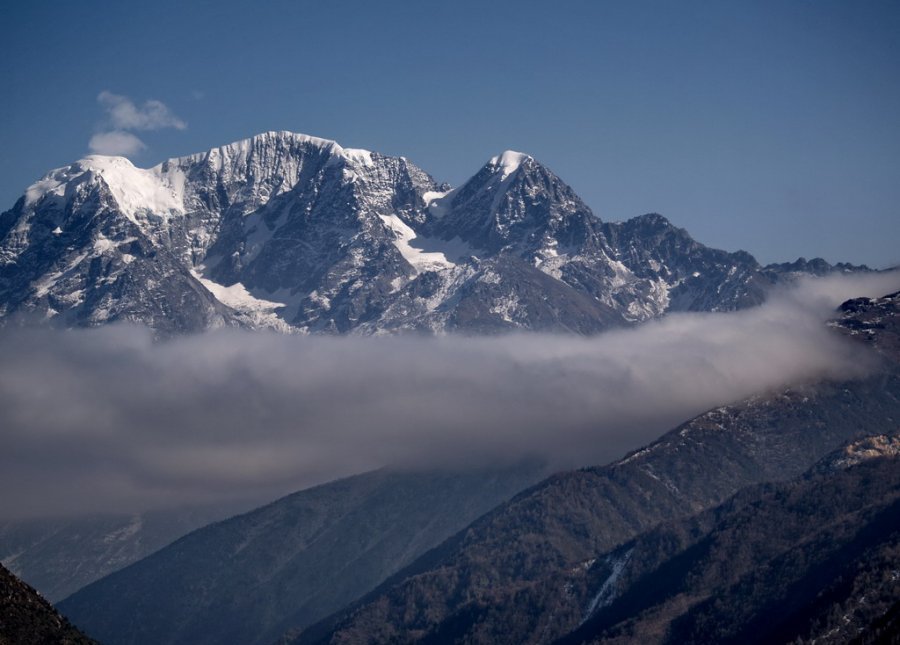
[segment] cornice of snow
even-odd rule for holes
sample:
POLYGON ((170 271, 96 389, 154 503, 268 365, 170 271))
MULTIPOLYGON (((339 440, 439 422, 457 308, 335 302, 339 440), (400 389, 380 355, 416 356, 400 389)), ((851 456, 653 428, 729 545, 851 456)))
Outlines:
POLYGON ((506 150, 499 155, 491 158, 488 163, 498 169, 501 173, 500 179, 504 180, 518 170, 522 164, 529 160, 533 161, 533 157, 524 153, 518 152, 511 150, 506 150))
POLYGON ((65 198, 68 186, 81 182, 76 180, 93 181, 102 179, 125 214, 133 217, 139 210, 148 210, 159 214, 175 212, 183 214, 183 176, 175 174, 165 177, 158 166, 148 169, 136 168, 128 158, 118 156, 90 155, 62 168, 55 169, 27 188, 25 192, 25 207, 33 205, 50 195, 60 198, 65 198))
POLYGON ((291 153, 295 148, 310 146, 329 156, 328 163, 343 163, 354 168, 373 166, 372 152, 363 149, 345 148, 332 140, 286 131, 270 131, 202 152, 169 159, 150 168, 139 168, 126 158, 121 156, 89 155, 67 166, 55 169, 27 188, 25 192, 25 208, 32 206, 49 195, 61 199, 66 197, 67 187, 79 182, 80 177, 89 180, 100 177, 109 189, 124 214, 132 219, 141 210, 163 215, 186 213, 184 189, 186 170, 197 165, 207 165, 217 173, 226 174, 255 164, 272 169, 269 158, 277 159, 280 166, 276 174, 280 176, 279 186, 273 186, 274 194, 290 189, 296 181, 299 168, 291 153))

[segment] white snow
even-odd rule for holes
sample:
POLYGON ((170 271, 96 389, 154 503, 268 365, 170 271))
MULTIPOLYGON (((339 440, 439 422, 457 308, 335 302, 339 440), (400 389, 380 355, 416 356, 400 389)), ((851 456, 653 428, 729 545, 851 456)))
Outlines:
POLYGON ((542 249, 534 259, 534 263, 537 268, 544 273, 558 280, 562 280, 562 269, 571 261, 577 261, 583 259, 578 254, 570 258, 568 255, 554 255, 547 249, 542 249))
POLYGON ((412 228, 396 215, 378 215, 384 223, 395 235, 394 244, 405 260, 418 272, 429 271, 439 271, 457 266, 455 260, 470 254, 470 248, 458 238, 448 241, 419 237, 412 228))
POLYGON ((219 170, 224 170, 226 161, 237 158, 245 159, 254 147, 264 144, 269 144, 282 140, 289 140, 299 143, 304 143, 340 154, 343 150, 336 141, 288 131, 268 131, 252 137, 233 142, 206 152, 199 153, 185 157, 172 159, 169 163, 176 164, 183 161, 197 162, 205 160, 219 170))
POLYGON ((183 197, 183 177, 179 177, 173 182, 171 176, 160 173, 158 167, 148 170, 137 168, 125 157, 110 157, 95 155, 87 158, 78 163, 87 165, 87 170, 93 171, 103 177, 120 207, 127 216, 133 216, 142 211, 149 211, 159 215, 166 215, 172 212, 184 214, 183 197))
POLYGON ((403 277, 398 276, 398 277, 392 279, 390 283, 391 285, 391 293, 397 292, 403 285, 405 281, 403 277))
POLYGON ((272 312, 276 309, 287 305, 284 303, 271 301, 253 296, 244 285, 238 282, 230 286, 221 285, 203 277, 199 270, 193 269, 190 273, 221 302, 227 306, 242 312, 272 312))
POLYGON ((97 237, 94 241, 93 246, 96 255, 103 255, 112 250, 113 250, 122 245, 128 244, 137 240, 137 237, 129 237, 118 240, 111 240, 101 233, 98 233, 97 237))
POLYGON ((54 286, 78 265, 83 260, 88 256, 84 253, 77 255, 61 270, 46 274, 30 285, 34 291, 34 295, 39 298, 47 295, 54 286))
POLYGON ((73 291, 56 294, 57 300, 68 305, 70 307, 75 307, 79 305, 84 301, 85 289, 78 289, 73 291))
POLYGON ((227 170, 229 164, 237 160, 244 165, 252 151, 256 148, 280 142, 290 142, 310 145, 331 153, 333 162, 344 159, 363 166, 370 166, 374 164, 371 151, 357 148, 345 148, 333 140, 287 131, 268 131, 252 137, 234 142, 209 151, 182 158, 177 158, 169 160, 170 165, 180 165, 184 162, 196 163, 204 160, 218 171, 222 172, 227 170))
POLYGON ((621 261, 617 261, 610 260, 609 265, 614 271, 614 275, 609 282, 610 286, 614 289, 618 288, 630 283, 634 280, 634 274, 621 261))
MULTIPOLYGON (((187 182, 185 172, 198 165, 206 165, 215 176, 214 180, 225 188, 229 199, 241 205, 245 214, 255 211, 274 197, 291 189, 299 179, 304 163, 302 155, 289 153, 296 144, 318 147, 336 163, 344 159, 349 167, 360 169, 374 165, 372 153, 367 150, 342 147, 334 141, 286 131, 271 131, 201 153, 168 160, 149 169, 135 167, 127 158, 115 156, 90 155, 68 166, 54 170, 27 188, 25 192, 25 206, 30 207, 47 198, 68 199, 86 182, 104 182, 123 214, 154 240, 165 238, 169 218, 202 208, 187 182)), ((201 223, 194 232, 197 243, 191 251, 205 251, 211 236, 201 223)), ((259 237, 264 238, 270 232, 259 226, 259 237)), ((62 227, 57 227, 53 234, 62 234, 62 227)), ((20 230, 22 237, 28 233, 20 230)))
POLYGON ((490 269, 488 269, 483 272, 478 281, 485 284, 499 284, 503 281, 500 275, 490 269))
POLYGON ((327 311, 331 309, 331 299, 327 295, 321 294, 317 290, 313 290, 308 296, 309 300, 317 304, 323 309, 327 311))
POLYGON ((532 158, 528 155, 523 153, 510 150, 506 150, 500 155, 491 158, 490 163, 501 171, 501 180, 504 180, 517 171, 521 164, 532 158))
POLYGON ((453 191, 447 190, 449 191, 426 191, 423 195, 423 200, 427 208, 435 201, 445 197, 448 193, 453 191))
POLYGON ((626 565, 630 559, 632 553, 632 549, 630 549, 618 558, 607 557, 606 562, 611 565, 611 573, 592 600, 585 614, 582 622, 586 621, 598 608, 608 605, 612 601, 615 591, 615 586, 622 574, 626 565))
POLYGON ((549 238, 546 243, 544 247, 540 250, 544 258, 554 258, 559 256, 558 247, 558 241, 553 238, 549 238))
POLYGON ((423 200, 426 208, 434 217, 441 218, 446 214, 452 200, 452 195, 455 191, 455 188, 447 191, 426 191, 423 195, 423 200))
POLYGON ((61 172, 63 169, 58 169, 53 171, 27 188, 25 194, 26 199, 25 204, 26 207, 37 202, 49 194, 59 197, 63 195, 68 177, 61 172))
POLYGON ((116 243, 110 240, 101 234, 94 242, 93 248, 97 255, 102 255, 115 247, 116 243))
POLYGON ((513 317, 519 308, 519 302, 518 297, 514 294, 510 294, 502 297, 495 298, 490 309, 490 313, 499 316, 504 322, 511 323, 515 322, 513 317))
POLYGON ((67 185, 84 175, 102 178, 125 215, 133 220, 139 212, 149 211, 162 216, 172 213, 184 214, 183 195, 184 177, 177 172, 162 173, 159 166, 149 169, 136 168, 127 158, 114 156, 92 155, 82 159, 67 167, 55 170, 26 189, 26 206, 36 203, 48 195, 63 196, 67 185))
POLYGON ((669 286, 662 277, 655 280, 642 281, 649 286, 649 293, 645 293, 643 299, 633 299, 626 308, 627 319, 634 322, 640 322, 660 315, 668 309, 670 304, 669 286))
POLYGON ((541 248, 537 251, 533 260, 534 266, 549 275, 557 279, 561 278, 561 269, 567 260, 567 258, 560 258, 557 240, 549 235, 546 235, 541 248))
POLYGON ((373 166, 374 164, 371 151, 360 149, 343 148, 340 154, 346 159, 356 164, 368 167, 373 166))

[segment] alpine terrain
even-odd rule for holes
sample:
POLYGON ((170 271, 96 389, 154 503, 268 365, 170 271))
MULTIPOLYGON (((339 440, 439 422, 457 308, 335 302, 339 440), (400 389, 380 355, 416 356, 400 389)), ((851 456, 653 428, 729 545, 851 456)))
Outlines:
MULTIPOLYGON (((225 509, 0 523, 0 559, 49 597, 81 628, 109 645, 232 643, 402 643, 705 642, 722 638, 740 642, 762 632, 755 616, 772 614, 772 642, 863 635, 879 638, 897 625, 892 574, 896 567, 896 437, 900 415, 900 298, 848 300, 829 324, 830 331, 878 366, 866 378, 799 383, 709 410, 617 462, 547 476, 541 465, 464 471, 378 470, 311 488, 233 518, 225 509)), ((68 328, 132 323, 149 327, 158 339, 226 327, 304 334, 492 334, 523 330, 592 334, 678 312, 731 311, 761 304, 773 286, 808 276, 870 269, 814 259, 761 266, 749 253, 709 249, 656 213, 620 222, 602 222, 561 178, 527 154, 506 151, 492 158, 458 188, 442 184, 409 161, 290 132, 270 132, 143 170, 122 157, 92 155, 38 179, 0 219, 0 327, 34 324, 68 328)))
POLYGON ((28 188, 12 209, 0 215, 0 319, 50 320, 61 326, 91 326, 120 320, 146 324, 162 335, 226 326, 269 327, 285 331, 371 334, 399 331, 488 333, 514 329, 592 332, 649 319, 670 311, 709 311, 734 309, 760 303, 768 286, 794 274, 856 269, 845 265, 833 267, 820 260, 762 267, 746 252, 729 253, 704 247, 658 214, 645 215, 622 223, 602 223, 563 181, 529 155, 507 151, 490 160, 462 186, 451 190, 405 159, 340 146, 336 142, 288 132, 271 132, 143 170, 121 157, 91 156, 51 172, 28 188))
POLYGON ((853 634, 896 633, 896 497, 897 421, 900 417, 900 293, 882 298, 850 300, 842 305, 829 328, 877 359, 878 369, 863 379, 804 383, 710 410, 611 465, 555 474, 504 502, 538 473, 532 470, 452 476, 379 471, 304 491, 244 515, 198 530, 157 553, 82 589, 59 605, 74 622, 106 643, 175 643, 272 642, 283 632, 283 643, 425 642, 532 643, 603 641, 707 642, 758 633, 755 616, 771 615, 772 643, 853 634))

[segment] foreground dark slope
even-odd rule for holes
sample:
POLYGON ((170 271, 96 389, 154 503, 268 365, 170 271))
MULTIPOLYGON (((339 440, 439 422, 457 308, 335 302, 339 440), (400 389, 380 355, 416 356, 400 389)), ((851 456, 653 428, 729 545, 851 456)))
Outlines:
POLYGON ((200 529, 140 562, 86 587, 61 603, 61 608, 74 622, 109 645, 136 644, 269 643, 289 628, 303 627, 349 603, 482 514, 540 478, 540 469, 531 466, 485 473, 422 474, 381 471, 340 480, 292 495, 252 512, 200 529))
POLYGON ((57 602, 90 583, 143 558, 193 530, 247 509, 250 504, 213 506, 125 515, 99 515, 69 518, 22 520, 0 522, 0 561, 52 602, 57 602))
POLYGON ((686 517, 716 505, 747 485, 795 477, 848 440, 872 433, 894 433, 900 416, 900 300, 896 295, 884 299, 852 301, 844 305, 835 332, 843 333, 881 354, 882 365, 878 373, 864 380, 797 387, 708 412, 670 432, 655 443, 614 464, 554 476, 487 515, 394 578, 358 604, 294 638, 292 643, 441 642, 505 643, 549 642, 577 627, 586 612, 578 597, 567 592, 568 586, 581 579, 595 558, 663 521, 686 517))
POLYGON ((790 643, 794 642, 841 643, 900 633, 890 625, 892 613, 900 609, 900 472, 900 437, 877 436, 858 441, 830 456, 798 480, 747 488, 724 504, 686 520, 661 526, 601 557, 569 591, 586 607, 585 622, 558 644, 603 643, 790 643))
POLYGON ((0 645, 96 645, 95 641, 87 637, 76 629, 33 589, 0 565, 0 645))

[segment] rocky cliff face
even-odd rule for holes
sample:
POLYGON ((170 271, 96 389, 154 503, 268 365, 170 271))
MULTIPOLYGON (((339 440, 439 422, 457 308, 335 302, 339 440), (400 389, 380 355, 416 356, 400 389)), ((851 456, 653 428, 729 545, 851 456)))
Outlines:
POLYGON ((405 159, 345 148, 332 141, 286 132, 271 132, 199 154, 170 160, 150 169, 136 168, 125 158, 92 156, 50 173, 30 187, 12 209, 0 215, 0 318, 48 319, 63 326, 87 326, 127 320, 148 325, 163 335, 225 326, 270 327, 289 332, 352 333, 370 334, 401 331, 486 333, 516 329, 591 332, 648 319, 672 310, 726 310, 760 303, 766 287, 788 275, 832 271, 822 260, 761 268, 750 255, 708 249, 658 215, 648 215, 620 224, 601 222, 564 182, 530 156, 508 151, 490 160, 465 185, 451 191, 405 159))

